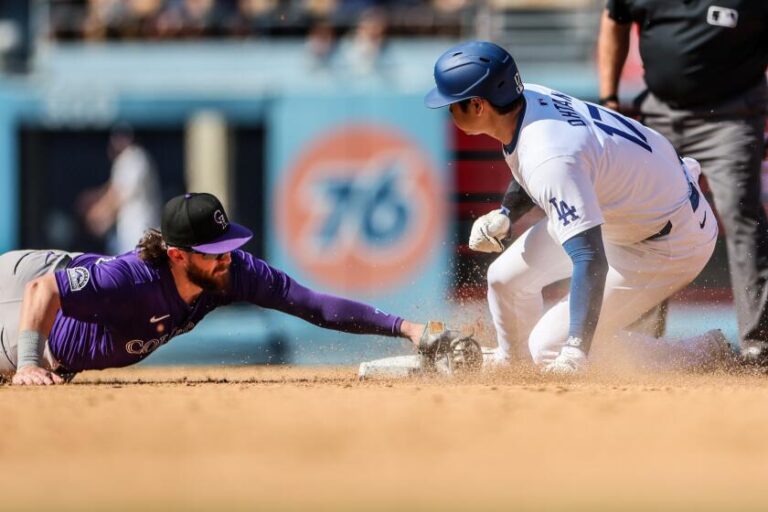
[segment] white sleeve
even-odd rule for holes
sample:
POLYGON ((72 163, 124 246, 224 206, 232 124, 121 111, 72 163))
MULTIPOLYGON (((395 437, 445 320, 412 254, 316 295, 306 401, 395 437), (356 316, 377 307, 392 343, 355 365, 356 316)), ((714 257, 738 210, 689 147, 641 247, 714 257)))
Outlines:
POLYGON ((545 211, 558 240, 561 244, 576 235, 589 229, 603 224, 604 220, 593 184, 588 173, 574 156, 559 156, 546 160, 533 170, 530 182, 531 193, 539 204, 545 211))
POLYGON ((111 177, 112 185, 117 192, 122 203, 136 196, 144 185, 149 176, 149 162, 145 155, 142 151, 132 150, 126 150, 114 161, 111 177))

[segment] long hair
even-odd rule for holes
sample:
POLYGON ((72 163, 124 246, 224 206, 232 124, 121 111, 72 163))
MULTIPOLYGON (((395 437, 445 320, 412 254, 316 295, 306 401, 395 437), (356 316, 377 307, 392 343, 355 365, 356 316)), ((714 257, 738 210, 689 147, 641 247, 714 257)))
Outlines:
POLYGON ((141 260, 148 263, 152 263, 156 264, 168 261, 167 246, 163 239, 161 232, 156 229, 147 229, 137 245, 138 253, 141 260))

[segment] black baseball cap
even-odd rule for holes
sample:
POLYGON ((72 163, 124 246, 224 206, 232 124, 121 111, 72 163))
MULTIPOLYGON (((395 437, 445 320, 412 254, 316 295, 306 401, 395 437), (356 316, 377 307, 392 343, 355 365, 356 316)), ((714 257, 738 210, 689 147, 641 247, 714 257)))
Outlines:
POLYGON ((162 219, 161 229, 163 238, 167 245, 191 249, 201 253, 212 254, 222 254, 238 249, 250 240, 254 234, 247 227, 234 223, 230 223, 222 204, 214 195, 207 193, 187 193, 173 198, 165 204, 162 219))

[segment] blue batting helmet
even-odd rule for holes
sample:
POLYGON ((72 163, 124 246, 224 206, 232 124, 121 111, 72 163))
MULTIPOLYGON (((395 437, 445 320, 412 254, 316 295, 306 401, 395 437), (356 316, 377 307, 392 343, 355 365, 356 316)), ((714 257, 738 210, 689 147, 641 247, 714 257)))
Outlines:
POLYGON ((483 98, 496 106, 507 106, 523 94, 523 85, 516 65, 511 55, 505 50, 494 43, 482 41, 470 41, 458 45, 444 52, 436 62, 434 72, 436 87, 425 96, 425 105, 430 108, 440 108, 473 97, 483 98))

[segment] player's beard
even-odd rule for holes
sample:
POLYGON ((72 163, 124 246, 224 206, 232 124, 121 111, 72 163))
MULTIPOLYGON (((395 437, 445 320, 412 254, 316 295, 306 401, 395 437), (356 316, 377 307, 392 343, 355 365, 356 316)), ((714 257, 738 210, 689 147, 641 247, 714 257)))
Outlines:
POLYGON ((186 268, 186 273, 187 279, 207 292, 222 293, 229 289, 230 281, 229 267, 218 267, 209 274, 205 272, 195 265, 191 263, 186 268))

